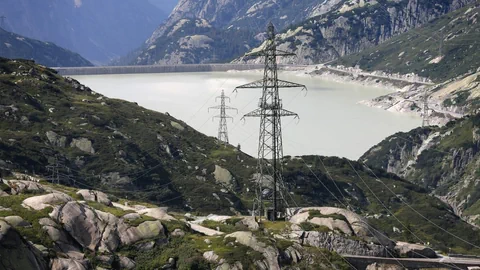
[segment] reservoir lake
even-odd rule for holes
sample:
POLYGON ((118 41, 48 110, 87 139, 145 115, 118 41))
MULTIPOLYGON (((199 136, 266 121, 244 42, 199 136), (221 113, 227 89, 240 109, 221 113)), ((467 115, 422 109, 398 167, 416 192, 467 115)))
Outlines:
MULTIPOLYGON (((280 90, 280 95, 285 109, 299 114, 300 119, 296 120, 291 117, 282 118, 282 127, 284 155, 316 155, 345 157, 356 160, 370 148, 388 136, 400 131, 408 131, 421 125, 421 119, 417 116, 395 113, 368 107, 357 102, 390 93, 392 90, 346 83, 333 82, 303 74, 295 74, 291 72, 279 72, 279 79, 293 81, 307 86, 307 92, 294 88, 280 90)), ((237 94, 232 92, 236 87, 262 78, 263 73, 258 71, 243 72, 174 73, 71 76, 95 91, 108 97, 127 100, 149 109, 169 114, 205 134, 216 137, 218 130, 218 118, 212 121, 212 117, 220 114, 218 110, 208 111, 208 107, 220 105, 220 99, 216 100, 223 89, 232 101, 225 104, 238 109, 238 114, 234 111, 226 111, 234 119, 227 122, 230 144, 237 146, 240 143, 242 151, 257 157, 260 118, 248 118, 241 120, 243 115, 256 109, 261 95, 261 89, 240 89, 237 94)))

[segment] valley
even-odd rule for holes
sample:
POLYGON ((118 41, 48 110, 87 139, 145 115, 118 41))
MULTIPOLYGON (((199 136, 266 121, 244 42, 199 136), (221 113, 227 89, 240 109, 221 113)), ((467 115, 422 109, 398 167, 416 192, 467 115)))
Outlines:
POLYGON ((0 270, 115 270, 119 269, 206 270, 299 270, 303 269, 340 270, 472 270, 480 268, 480 111, 479 0, 414 1, 356 0, 297 1, 281 0, 69 0, 61 1, 6 0, 0 3, 0 270))

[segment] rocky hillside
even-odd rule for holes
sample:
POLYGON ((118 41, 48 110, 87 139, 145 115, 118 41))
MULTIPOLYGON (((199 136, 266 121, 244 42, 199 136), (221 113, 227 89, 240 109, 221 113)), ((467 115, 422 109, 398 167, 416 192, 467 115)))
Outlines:
POLYGON ((235 1, 225 0, 221 1, 193 0, 181 0, 165 22, 161 24, 147 41, 143 49, 123 59, 120 63, 146 64, 165 63, 194 63, 227 62, 243 54, 262 41, 267 24, 271 21, 281 29, 315 15, 324 13, 337 6, 342 2, 337 0, 320 3, 314 0, 294 1, 285 0, 277 1, 266 0, 258 1, 249 0, 235 1), (201 32, 202 40, 187 43, 184 41, 195 40, 201 32))
POLYGON ((52 43, 40 41, 24 37, 0 28, 0 56, 6 58, 20 58, 33 60, 42 65, 53 67, 91 66, 92 64, 78 54, 57 46, 52 43))
POLYGON ((178 64, 211 63, 228 62, 232 59, 232 55, 236 55, 244 53, 252 42, 255 42, 250 32, 246 31, 230 29, 225 30, 214 27, 206 19, 182 19, 166 30, 166 34, 153 42, 148 49, 143 51, 134 61, 138 64, 168 64, 173 65, 178 64))
POLYGON ((332 65, 357 66, 366 71, 380 70, 390 73, 414 73, 437 82, 442 82, 477 70, 480 66, 480 2, 475 0, 475 3, 463 8, 433 20, 419 28, 400 35, 376 47, 368 48, 357 54, 347 56, 332 63, 332 65))
MULTIPOLYGON (((296 52, 298 57, 292 58, 284 58, 282 63, 296 63, 311 64, 328 62, 343 56, 363 51, 388 40, 395 36, 420 26, 438 17, 476 1, 472 0, 446 0, 434 4, 429 1, 402 0, 398 1, 343 1, 340 6, 322 15, 317 16, 283 30, 278 40, 278 49, 296 52)), ((252 60, 247 58, 239 60, 253 62, 261 60, 252 60)))
POLYGON ((401 90, 387 95, 378 97, 368 101, 361 101, 366 105, 383 109, 394 112, 411 113, 423 116, 423 109, 426 97, 428 108, 427 114, 430 125, 443 125, 454 119, 458 119, 465 115, 475 114, 480 112, 480 71, 475 73, 462 76, 434 86, 407 86, 401 90))
POLYGON ((187 213, 174 213, 147 203, 136 202, 117 198, 99 191, 73 188, 49 183, 29 175, 13 174, 2 180, 0 202, 0 264, 3 269, 39 270, 44 269, 58 270, 63 269, 81 270, 96 269, 278 269, 288 267, 327 269, 351 269, 348 263, 337 253, 378 257, 393 256, 436 258, 436 252, 424 246, 392 241, 378 234, 375 228, 368 224, 368 220, 348 210, 329 207, 319 207, 303 208, 288 221, 258 223, 253 217, 237 216, 197 216, 187 213), (14 251, 16 256, 6 256, 14 251))
POLYGON ((480 113, 463 119, 452 122, 441 128, 435 127, 419 128, 406 133, 398 133, 388 138, 368 151, 360 160, 371 166, 382 168, 405 178, 426 188, 431 192, 451 205, 456 213, 463 216, 472 223, 480 225, 480 195, 478 187, 480 179, 480 113))
POLYGON ((0 4, 0 9, 6 17, 5 24, 5 29, 28 37, 44 41, 52 42, 60 46, 79 53, 84 57, 96 64, 107 63, 111 60, 124 55, 138 47, 144 40, 148 38, 158 25, 168 16, 147 0, 104 0, 100 1, 92 0, 45 1, 29 0, 2 0, 0 4))
MULTIPOLYGON (((35 173, 67 185, 79 188, 94 188, 117 197, 146 201, 178 211, 189 211, 204 214, 248 214, 253 204, 256 160, 231 146, 224 147, 214 139, 199 133, 181 121, 164 114, 148 110, 132 103, 103 96, 72 79, 59 77, 54 71, 27 61, 16 61, 4 59, 0 61, 0 166, 5 172, 15 171, 35 173)), ((446 204, 428 194, 426 190, 382 170, 372 171, 358 163, 341 158, 307 157, 285 157, 284 162, 286 184, 291 191, 291 195, 300 206, 325 206, 348 207, 364 217, 368 217, 371 224, 382 230, 392 239, 414 241, 408 232, 413 231, 422 238, 422 243, 430 242, 435 248, 446 250, 450 247, 457 252, 472 252, 468 244, 456 238, 446 237, 444 232, 428 221, 433 221, 444 229, 465 239, 480 239, 470 225, 460 221, 446 204), (406 202, 416 208, 426 219, 411 211, 406 202), (393 212, 402 223, 391 216, 393 212), (412 218, 417 221, 410 225, 412 218)))

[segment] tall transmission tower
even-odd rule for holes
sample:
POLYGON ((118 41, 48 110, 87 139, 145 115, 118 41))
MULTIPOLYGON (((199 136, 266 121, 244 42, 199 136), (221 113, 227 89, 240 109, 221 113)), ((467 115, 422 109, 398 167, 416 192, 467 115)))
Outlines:
POLYGON ((423 104, 422 121, 422 127, 430 126, 429 125, 429 109, 428 100, 428 96, 427 87, 424 92, 423 100, 423 104))
POLYGON ((283 147, 282 141, 281 118, 288 116, 299 117, 296 113, 283 109, 283 105, 279 95, 279 88, 301 88, 305 91, 307 86, 278 79, 277 57, 282 56, 295 56, 295 54, 283 51, 277 50, 275 40, 275 29, 272 23, 269 23, 267 31, 267 39, 263 50, 245 55, 250 56, 264 57, 265 66, 263 79, 237 87, 235 91, 239 89, 253 89, 257 88, 262 89, 262 95, 259 101, 259 108, 243 116, 243 118, 248 117, 260 117, 260 128, 258 152, 258 176, 256 180, 256 196, 253 207, 253 214, 261 216, 263 211, 265 211, 268 219, 275 220, 283 214, 286 207, 289 207, 286 196, 290 196, 283 181, 282 172, 283 147))
POLYGON ((234 119, 232 117, 226 114, 227 109, 228 110, 236 110, 238 114, 238 109, 226 105, 226 99, 230 102, 230 98, 229 97, 225 95, 224 90, 222 90, 221 95, 217 97, 216 98, 216 102, 219 98, 220 99, 221 105, 208 108, 209 112, 212 109, 216 110, 220 110, 220 114, 212 118, 218 118, 220 119, 219 123, 218 134, 218 140, 224 143, 225 145, 229 143, 228 135, 227 122, 227 118, 232 119, 234 119))

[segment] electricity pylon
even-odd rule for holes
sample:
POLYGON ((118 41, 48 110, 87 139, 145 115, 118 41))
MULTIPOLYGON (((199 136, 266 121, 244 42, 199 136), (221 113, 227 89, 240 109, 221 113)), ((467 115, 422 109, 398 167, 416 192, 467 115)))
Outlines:
POLYGON ((292 116, 299 118, 296 113, 283 109, 282 101, 279 96, 279 88, 301 88, 305 91, 307 86, 278 79, 277 56, 295 56, 295 54, 277 50, 275 42, 275 29, 272 23, 269 23, 267 33, 268 36, 263 50, 245 55, 252 56, 264 57, 265 66, 263 79, 237 87, 235 91, 239 89, 251 89, 258 88, 262 89, 262 95, 259 102, 259 108, 243 116, 243 118, 248 117, 260 117, 260 128, 258 152, 258 177, 256 180, 256 196, 253 207, 253 215, 259 214, 261 217, 263 209, 269 209, 274 212, 266 213, 269 220, 275 220, 284 213, 286 207, 289 207, 286 196, 290 196, 283 181, 282 172, 283 147, 282 142, 281 117, 292 116))
POLYGON ((422 127, 430 126, 429 125, 429 113, 428 96, 427 89, 425 89, 423 99, 423 105, 422 122, 422 127))
POLYGON ((212 119, 216 118, 220 119, 219 123, 218 134, 218 140, 224 143, 225 145, 229 143, 228 135, 227 122, 227 118, 231 119, 233 120, 234 119, 230 116, 226 114, 226 110, 236 110, 238 114, 238 109, 228 106, 226 106, 226 99, 230 102, 230 98, 224 94, 224 90, 222 90, 221 95, 217 97, 216 98, 216 102, 219 98, 221 102, 221 105, 208 108, 209 112, 210 110, 211 109, 220 110, 220 114, 216 116, 215 115, 212 119))

